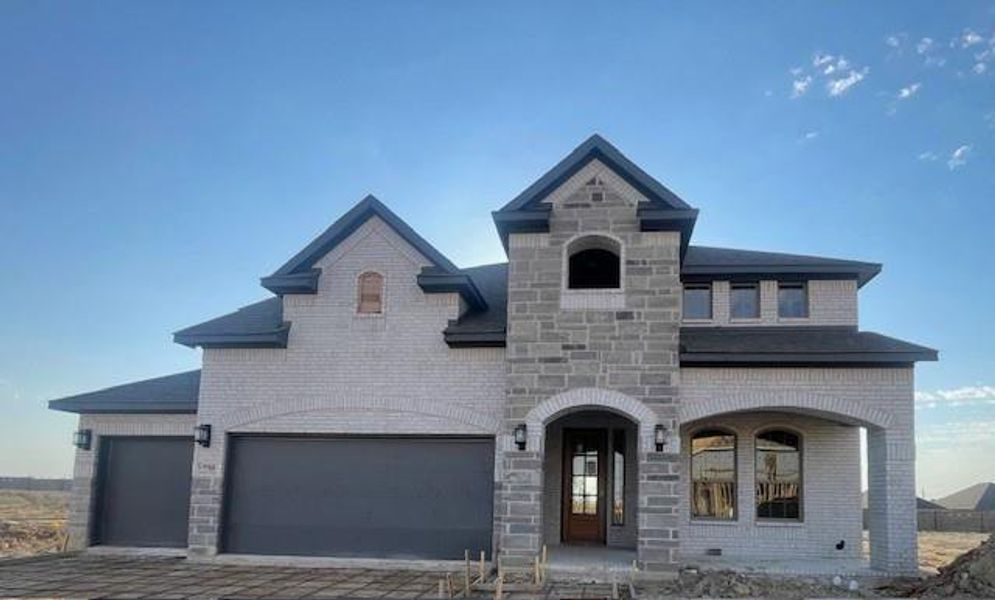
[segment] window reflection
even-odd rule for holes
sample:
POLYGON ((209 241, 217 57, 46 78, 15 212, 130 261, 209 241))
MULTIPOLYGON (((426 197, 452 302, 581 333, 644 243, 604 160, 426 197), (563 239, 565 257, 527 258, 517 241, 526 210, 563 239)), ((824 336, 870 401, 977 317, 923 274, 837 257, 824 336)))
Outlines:
POLYGON ((692 489, 691 508, 693 517, 731 520, 735 518, 736 495, 735 457, 736 435, 716 430, 704 430, 695 434, 691 441, 691 469, 692 489))
POLYGON ((799 436, 788 431, 772 430, 758 435, 756 439, 756 453, 755 468, 757 517, 767 519, 799 519, 801 515, 801 446, 799 436))

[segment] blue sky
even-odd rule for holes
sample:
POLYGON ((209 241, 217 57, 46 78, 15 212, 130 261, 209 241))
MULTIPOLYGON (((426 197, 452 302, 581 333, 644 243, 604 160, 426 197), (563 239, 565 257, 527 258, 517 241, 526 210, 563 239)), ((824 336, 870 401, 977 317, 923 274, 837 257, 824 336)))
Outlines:
POLYGON ((995 474, 995 336, 992 227, 995 205, 995 2, 657 3, 298 2, 55 3, 6 1, 0 5, 0 272, 0 473, 62 476, 70 473, 73 417, 44 410, 49 398, 197 367, 199 353, 171 343, 170 332, 266 296, 257 282, 367 193, 372 191, 460 266, 504 260, 489 216, 594 131, 603 134, 636 162, 701 210, 695 243, 827 255, 884 262, 884 272, 861 292, 861 327, 939 348, 942 362, 918 367, 920 487, 931 497, 995 474))

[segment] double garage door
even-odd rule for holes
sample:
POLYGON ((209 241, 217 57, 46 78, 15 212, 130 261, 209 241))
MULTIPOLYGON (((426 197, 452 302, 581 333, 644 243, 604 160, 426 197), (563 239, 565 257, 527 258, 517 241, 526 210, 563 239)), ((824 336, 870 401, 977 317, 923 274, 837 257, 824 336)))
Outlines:
POLYGON ((493 522, 494 439, 490 438, 408 437, 316 437, 247 435, 229 437, 224 516, 221 546, 222 552, 252 554, 435 559, 462 559, 465 551, 490 553, 493 522))
MULTIPOLYGON (((494 446, 492 438, 231 436, 230 440, 221 550, 230 553, 359 557, 461 559, 465 550, 491 552, 494 446)), ((121 546, 186 547, 194 443, 190 438, 149 437, 102 437, 92 543, 121 546)))

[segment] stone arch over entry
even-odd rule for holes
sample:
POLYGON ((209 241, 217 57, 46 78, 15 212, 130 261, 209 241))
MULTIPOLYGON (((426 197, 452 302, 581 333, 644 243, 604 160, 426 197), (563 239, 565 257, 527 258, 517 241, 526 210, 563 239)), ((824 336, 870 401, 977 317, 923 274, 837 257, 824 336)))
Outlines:
POLYGON ((657 415, 643 403, 627 395, 615 391, 598 388, 577 388, 553 396, 535 406, 526 416, 525 423, 527 427, 529 448, 534 448, 541 452, 543 448, 545 425, 566 413, 587 409, 594 410, 605 410, 619 414, 633 421, 638 426, 642 449, 647 449, 646 445, 652 442, 653 430, 658 421, 657 415))
POLYGON ((842 399, 819 395, 783 393, 776 394, 758 393, 722 397, 701 402, 682 402, 679 409, 679 422, 686 423, 731 412, 766 411, 796 412, 831 419, 836 416, 853 423, 873 428, 887 429, 892 426, 893 416, 889 413, 866 404, 842 399))

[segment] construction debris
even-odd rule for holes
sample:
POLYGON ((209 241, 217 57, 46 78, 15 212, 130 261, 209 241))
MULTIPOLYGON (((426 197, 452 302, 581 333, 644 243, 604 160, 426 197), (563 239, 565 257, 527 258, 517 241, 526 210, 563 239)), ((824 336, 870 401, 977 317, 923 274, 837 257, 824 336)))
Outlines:
POLYGON ((909 597, 964 597, 995 598, 995 536, 990 536, 985 542, 957 558, 947 566, 941 567, 936 575, 906 585, 895 584, 889 585, 888 590, 898 595, 909 597))

